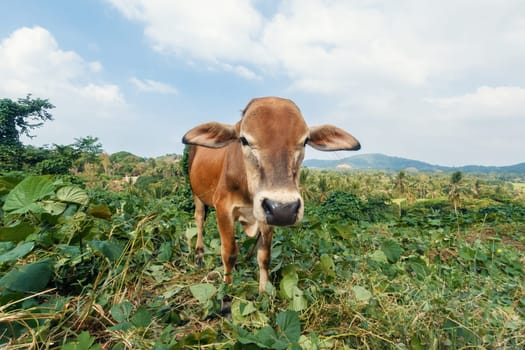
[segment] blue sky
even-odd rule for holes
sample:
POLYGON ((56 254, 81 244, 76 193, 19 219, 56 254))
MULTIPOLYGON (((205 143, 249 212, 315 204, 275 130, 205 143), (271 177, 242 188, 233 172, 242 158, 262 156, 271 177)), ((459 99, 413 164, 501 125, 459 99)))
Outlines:
MULTIPOLYGON (((17 98, 32 93, 35 97, 48 98, 56 107, 52 112, 55 119, 36 131, 35 144, 70 144, 77 138, 89 135, 99 137, 107 153, 126 150, 142 156, 155 156, 182 152, 181 137, 190 127, 211 120, 234 124, 251 98, 270 95, 288 97, 298 103, 309 125, 334 124, 347 130, 359 139, 364 148, 358 153, 382 153, 446 165, 508 165, 524 161, 525 137, 525 2, 518 0, 494 1, 418 1, 408 0, 332 1, 312 0, 269 1, 258 0, 188 1, 133 0, 37 1, 2 1, 0 17, 0 97, 17 98)), ((357 153, 323 153, 309 150, 306 158, 340 159, 357 153)))

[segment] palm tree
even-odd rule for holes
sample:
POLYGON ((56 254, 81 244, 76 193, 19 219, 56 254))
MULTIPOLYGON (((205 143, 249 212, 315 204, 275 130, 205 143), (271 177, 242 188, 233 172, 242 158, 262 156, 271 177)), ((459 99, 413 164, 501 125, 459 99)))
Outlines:
POLYGON ((398 190, 400 194, 404 194, 406 189, 406 174, 404 171, 400 171, 397 177, 396 176, 396 181, 394 187, 398 190))
POLYGON ((449 191, 448 194, 449 199, 454 207, 454 210, 457 216, 457 208, 460 204, 461 198, 461 193, 462 189, 460 185, 460 183, 463 177, 463 174, 459 171, 457 171, 452 174, 450 182, 451 182, 451 186, 449 191))
POLYGON ((474 186, 473 193, 475 198, 479 198, 481 191, 481 181, 478 179, 476 179, 474 186))

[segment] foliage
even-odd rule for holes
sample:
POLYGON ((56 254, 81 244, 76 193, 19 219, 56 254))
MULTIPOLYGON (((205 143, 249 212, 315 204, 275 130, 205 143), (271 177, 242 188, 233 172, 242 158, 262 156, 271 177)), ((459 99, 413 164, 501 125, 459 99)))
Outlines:
POLYGON ((70 146, 77 152, 78 156, 75 161, 75 165, 79 171, 84 171, 87 165, 92 164, 98 164, 100 161, 100 156, 103 152, 102 145, 99 141, 97 137, 88 136, 75 139, 75 143, 70 146))
POLYGON ((37 148, 32 146, 25 146, 22 155, 23 170, 29 173, 44 175, 49 174, 55 175, 68 174, 73 165, 75 160, 79 157, 79 153, 71 146, 54 145, 50 147, 41 147, 37 148))
POLYGON ((139 163, 144 162, 144 159, 133 154, 125 151, 121 151, 113 154, 110 157, 110 163, 114 164, 113 171, 114 174, 123 176, 128 175, 137 175, 134 170, 139 163))
MULTIPOLYGON (((452 349, 473 348, 516 349, 525 346, 525 194, 517 186, 493 177, 475 178, 466 175, 458 182, 464 189, 456 211, 448 196, 451 184, 450 174, 403 174, 404 194, 395 185, 399 174, 318 172, 311 170, 301 175, 306 211, 304 221, 295 227, 276 229, 272 246, 271 281, 264 294, 258 295, 257 260, 249 257, 256 241, 238 232, 239 257, 231 286, 221 283, 220 242, 212 211, 206 222, 204 268, 192 263, 195 234, 190 189, 181 164, 171 159, 137 160, 141 174, 136 183, 109 190, 111 184, 121 178, 114 175, 36 176, 17 174, 0 178, 0 347, 7 349, 200 349, 452 349), (227 295, 231 300, 231 319, 220 316, 221 303, 227 295)), ((110 168, 118 169, 129 155, 110 160, 110 168)), ((516 185, 525 179, 513 178, 516 185)))
POLYGON ((392 211, 388 205, 389 199, 382 195, 372 195, 363 200, 353 193, 336 190, 329 193, 328 197, 316 208, 314 207, 311 212, 326 220, 337 221, 362 221, 377 222, 383 220, 387 220, 391 215, 392 211))
POLYGON ((55 107, 46 100, 34 99, 29 95, 25 98, 21 98, 16 102, 10 99, 0 99, 0 144, 10 146, 20 146, 20 136, 24 135, 28 137, 34 137, 30 133, 32 129, 42 126, 43 122, 54 119, 48 110, 55 107))
POLYGON ((0 99, 0 172, 19 170, 21 166, 21 161, 20 157, 23 152, 22 144, 20 140, 21 136, 33 137, 30 131, 41 126, 45 123, 43 122, 54 119, 48 110, 55 107, 46 100, 38 99, 33 99, 29 94, 26 98, 19 98, 17 102, 10 99, 0 99))

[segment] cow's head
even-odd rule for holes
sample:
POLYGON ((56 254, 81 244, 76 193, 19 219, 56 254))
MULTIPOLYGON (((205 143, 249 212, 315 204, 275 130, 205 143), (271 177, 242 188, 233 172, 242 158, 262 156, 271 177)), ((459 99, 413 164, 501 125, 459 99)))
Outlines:
POLYGON ((187 132, 183 139, 184 143, 213 148, 221 148, 233 142, 239 142, 242 152, 247 175, 248 188, 253 198, 253 212, 256 220, 269 225, 285 226, 294 224, 302 219, 304 207, 299 190, 299 181, 300 169, 304 156, 305 148, 307 144, 318 150, 327 151, 360 149, 360 144, 352 135, 334 126, 327 125, 309 128, 297 106, 290 100, 273 97, 266 97, 252 100, 244 110, 241 121, 234 125, 230 125, 212 122, 200 125, 187 132))

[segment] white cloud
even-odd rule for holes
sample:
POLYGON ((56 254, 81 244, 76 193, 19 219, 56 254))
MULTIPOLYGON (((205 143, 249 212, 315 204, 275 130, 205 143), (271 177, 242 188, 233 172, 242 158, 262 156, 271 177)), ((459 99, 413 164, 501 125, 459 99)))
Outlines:
POLYGON ((147 79, 142 80, 135 77, 129 79, 131 84, 141 91, 148 92, 154 92, 162 94, 178 94, 178 90, 174 87, 168 84, 153 80, 147 79))
POLYGON ((102 71, 102 63, 95 61, 87 61, 74 51, 68 51, 61 48, 51 33, 42 27, 21 27, 0 42, 0 96, 16 99, 23 97, 30 93, 36 98, 48 99, 56 108, 51 111, 55 118, 39 130, 34 141, 40 144, 48 143, 69 144, 76 138, 90 134, 112 140, 114 126, 108 122, 121 122, 124 115, 129 117, 127 104, 119 87, 115 84, 98 82, 97 74, 102 71))
POLYGON ((91 83, 79 89, 83 95, 89 99, 91 99, 95 102, 107 104, 122 105, 126 102, 118 86, 113 84, 96 85, 91 83))
POLYGON ((261 80, 261 77, 253 71, 248 68, 244 66, 240 65, 233 66, 229 64, 222 64, 222 69, 229 72, 233 72, 239 76, 246 79, 251 80, 261 80))
POLYGON ((0 43, 0 74, 4 83, 0 87, 3 92, 10 92, 16 95, 25 94, 35 89, 45 91, 57 89, 60 85, 86 73, 96 67, 101 67, 97 62, 87 63, 81 57, 74 52, 61 50, 53 36, 46 29, 39 27, 30 28, 24 27, 17 30, 0 43))
POLYGON ((7 96, 18 97, 31 93, 52 97, 59 97, 63 94, 75 94, 80 98, 93 98, 97 101, 103 101, 120 105, 125 102, 118 86, 110 84, 97 84, 89 82, 92 73, 102 72, 102 65, 96 61, 90 62, 86 61, 76 53, 72 51, 65 51, 59 48, 58 44, 52 34, 42 27, 24 27, 15 31, 0 43, 0 74, 2 78, 0 85, 0 92, 7 96))
POLYGON ((109 0, 125 17, 143 23, 145 27, 144 32, 154 49, 164 53, 181 55, 185 57, 217 63, 222 61, 233 62, 247 61, 249 62, 266 60, 261 45, 257 40, 263 25, 263 18, 256 10, 249 1, 239 0, 209 1, 204 0, 186 1, 138 0, 129 1, 117 0, 109 0))
POLYGON ((425 101, 437 107, 437 118, 441 118, 484 119, 492 119, 500 122, 504 119, 515 118, 523 118, 525 111, 525 88, 504 86, 497 87, 481 86, 474 92, 452 97, 438 98, 427 98, 425 101))
MULTIPOLYGON (((521 14, 525 7, 521 0, 509 0, 503 5, 495 1, 461 2, 446 0, 436 3, 417 1, 366 1, 360 2, 313 0, 290 0, 279 3, 276 11, 265 16, 258 10, 256 1, 242 0, 215 1, 107 0, 126 17, 144 24, 144 31, 153 48, 164 53, 179 55, 189 60, 205 62, 249 78, 270 72, 283 74, 291 78, 291 87, 299 90, 344 95, 353 90, 370 89, 377 85, 394 87, 405 86, 410 88, 427 86, 437 80, 459 80, 487 67, 504 67, 524 59, 523 36, 525 22, 521 14), (244 74, 230 67, 241 67, 249 74, 244 74)), ((502 68, 499 75, 513 74, 508 69, 502 68)))

